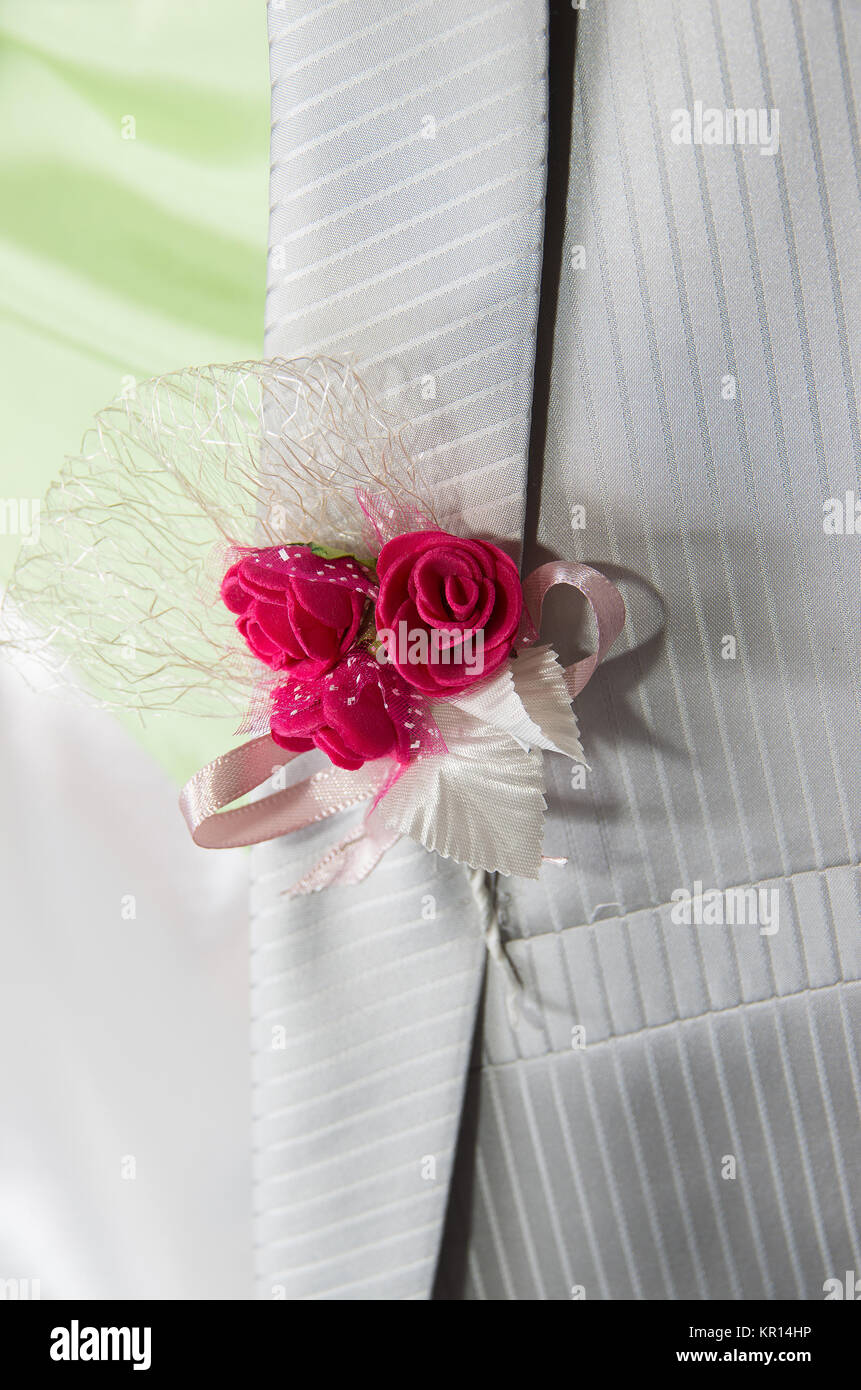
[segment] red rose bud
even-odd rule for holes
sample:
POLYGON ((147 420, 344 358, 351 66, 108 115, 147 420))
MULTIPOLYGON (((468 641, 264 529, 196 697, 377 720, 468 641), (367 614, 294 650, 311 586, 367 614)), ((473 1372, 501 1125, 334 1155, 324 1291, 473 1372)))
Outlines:
POLYGON ((298 680, 312 680, 325 673, 350 649, 359 634, 368 600, 377 590, 363 566, 352 556, 327 559, 313 553, 307 546, 270 547, 247 555, 229 568, 221 584, 221 596, 227 607, 238 616, 236 625, 254 655, 276 670, 285 670, 298 680))
POLYGON ((461 539, 440 531, 423 531, 400 535, 383 546, 376 565, 380 586, 376 604, 376 625, 389 659, 405 681, 430 697, 444 698, 495 672, 508 658, 518 632, 523 602, 519 574, 513 561, 494 544, 474 539, 461 539))

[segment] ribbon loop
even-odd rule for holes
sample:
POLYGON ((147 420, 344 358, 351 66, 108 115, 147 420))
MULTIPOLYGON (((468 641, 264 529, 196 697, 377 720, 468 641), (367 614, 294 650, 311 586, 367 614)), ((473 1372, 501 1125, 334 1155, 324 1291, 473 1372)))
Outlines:
POLYGON ((582 593, 589 603, 595 617, 599 644, 596 651, 564 668, 566 683, 573 698, 582 691, 618 637, 624 625, 626 612, 624 602, 616 586, 600 572, 584 564, 552 560, 534 570, 523 583, 524 606, 534 626, 535 634, 524 637, 524 645, 531 645, 537 638, 544 599, 551 588, 561 584, 569 585, 582 593))
POLYGON ((180 806, 195 843, 204 848, 232 848, 260 843, 305 827, 351 807, 368 798, 382 786, 389 770, 384 761, 369 762, 354 772, 334 767, 317 773, 292 786, 233 810, 221 809, 265 782, 277 768, 300 755, 280 747, 267 735, 248 741, 202 768, 188 782, 180 795, 180 806))

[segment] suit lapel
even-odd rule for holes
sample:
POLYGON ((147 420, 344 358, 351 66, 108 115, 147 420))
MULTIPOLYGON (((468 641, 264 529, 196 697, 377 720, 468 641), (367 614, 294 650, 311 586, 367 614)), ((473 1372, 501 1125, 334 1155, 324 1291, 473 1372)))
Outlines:
MULTIPOLYGON (((441 513, 464 511, 473 531, 504 538, 518 551, 522 533, 543 213, 545 133, 545 7, 539 3, 416 3, 399 8, 367 1, 349 6, 328 4, 301 18, 269 5, 273 87, 272 200, 266 354, 349 356, 383 403, 414 424, 412 451, 435 485, 441 513)), ((429 1298, 445 1211, 483 962, 477 919, 464 870, 402 840, 363 885, 287 902, 280 894, 323 849, 328 833, 315 828, 254 851, 252 938, 259 1293, 266 1298, 429 1298)))

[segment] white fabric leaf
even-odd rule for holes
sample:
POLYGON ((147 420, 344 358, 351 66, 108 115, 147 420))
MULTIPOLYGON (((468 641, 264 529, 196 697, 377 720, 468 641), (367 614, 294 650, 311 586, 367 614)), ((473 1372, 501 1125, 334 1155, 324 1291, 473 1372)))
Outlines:
POLYGON ((564 670, 551 646, 543 644, 521 650, 510 664, 514 686, 527 713, 539 727, 546 740, 541 746, 563 754, 577 762, 585 763, 576 717, 571 706, 571 694, 566 684, 564 670))
POLYGON ((379 803, 378 812, 386 824, 440 854, 478 869, 537 878, 541 865, 545 803, 542 753, 524 750, 506 733, 447 703, 432 704, 432 714, 446 742, 447 754, 423 758, 409 765, 379 803))
POLYGON ((523 748, 540 748, 561 753, 578 762, 584 761, 576 718, 571 707, 571 697, 566 685, 563 671, 552 648, 543 645, 524 649, 494 676, 450 698, 449 702, 484 723, 503 730, 523 748))

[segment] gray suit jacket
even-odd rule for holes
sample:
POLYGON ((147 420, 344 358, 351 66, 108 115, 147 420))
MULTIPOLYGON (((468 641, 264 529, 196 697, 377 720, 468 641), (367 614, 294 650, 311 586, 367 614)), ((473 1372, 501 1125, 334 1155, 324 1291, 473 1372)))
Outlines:
MULTIPOLYGON (((255 850, 253 937, 257 1239, 260 1296, 350 1299, 821 1298, 825 1279, 859 1270, 859 884, 857 866, 858 554, 853 505, 861 447, 854 379, 859 327, 859 10, 844 0, 588 0, 574 29, 560 8, 549 29, 541 0, 327 0, 304 13, 269 0, 274 108, 267 353, 350 355, 380 398, 414 425, 414 450, 425 473, 455 488, 477 531, 520 542, 526 570, 550 554, 607 565, 630 605, 626 636, 576 704, 590 770, 581 786, 564 759, 552 760, 546 852, 570 863, 500 885, 510 951, 527 986, 521 1021, 511 1028, 497 970, 487 968, 465 870, 401 840, 363 885, 288 902, 281 894, 321 852, 331 830, 311 830, 255 850), (684 921, 684 889, 701 901, 684 921)), ((569 660, 578 610, 556 607, 544 632, 569 660)))

